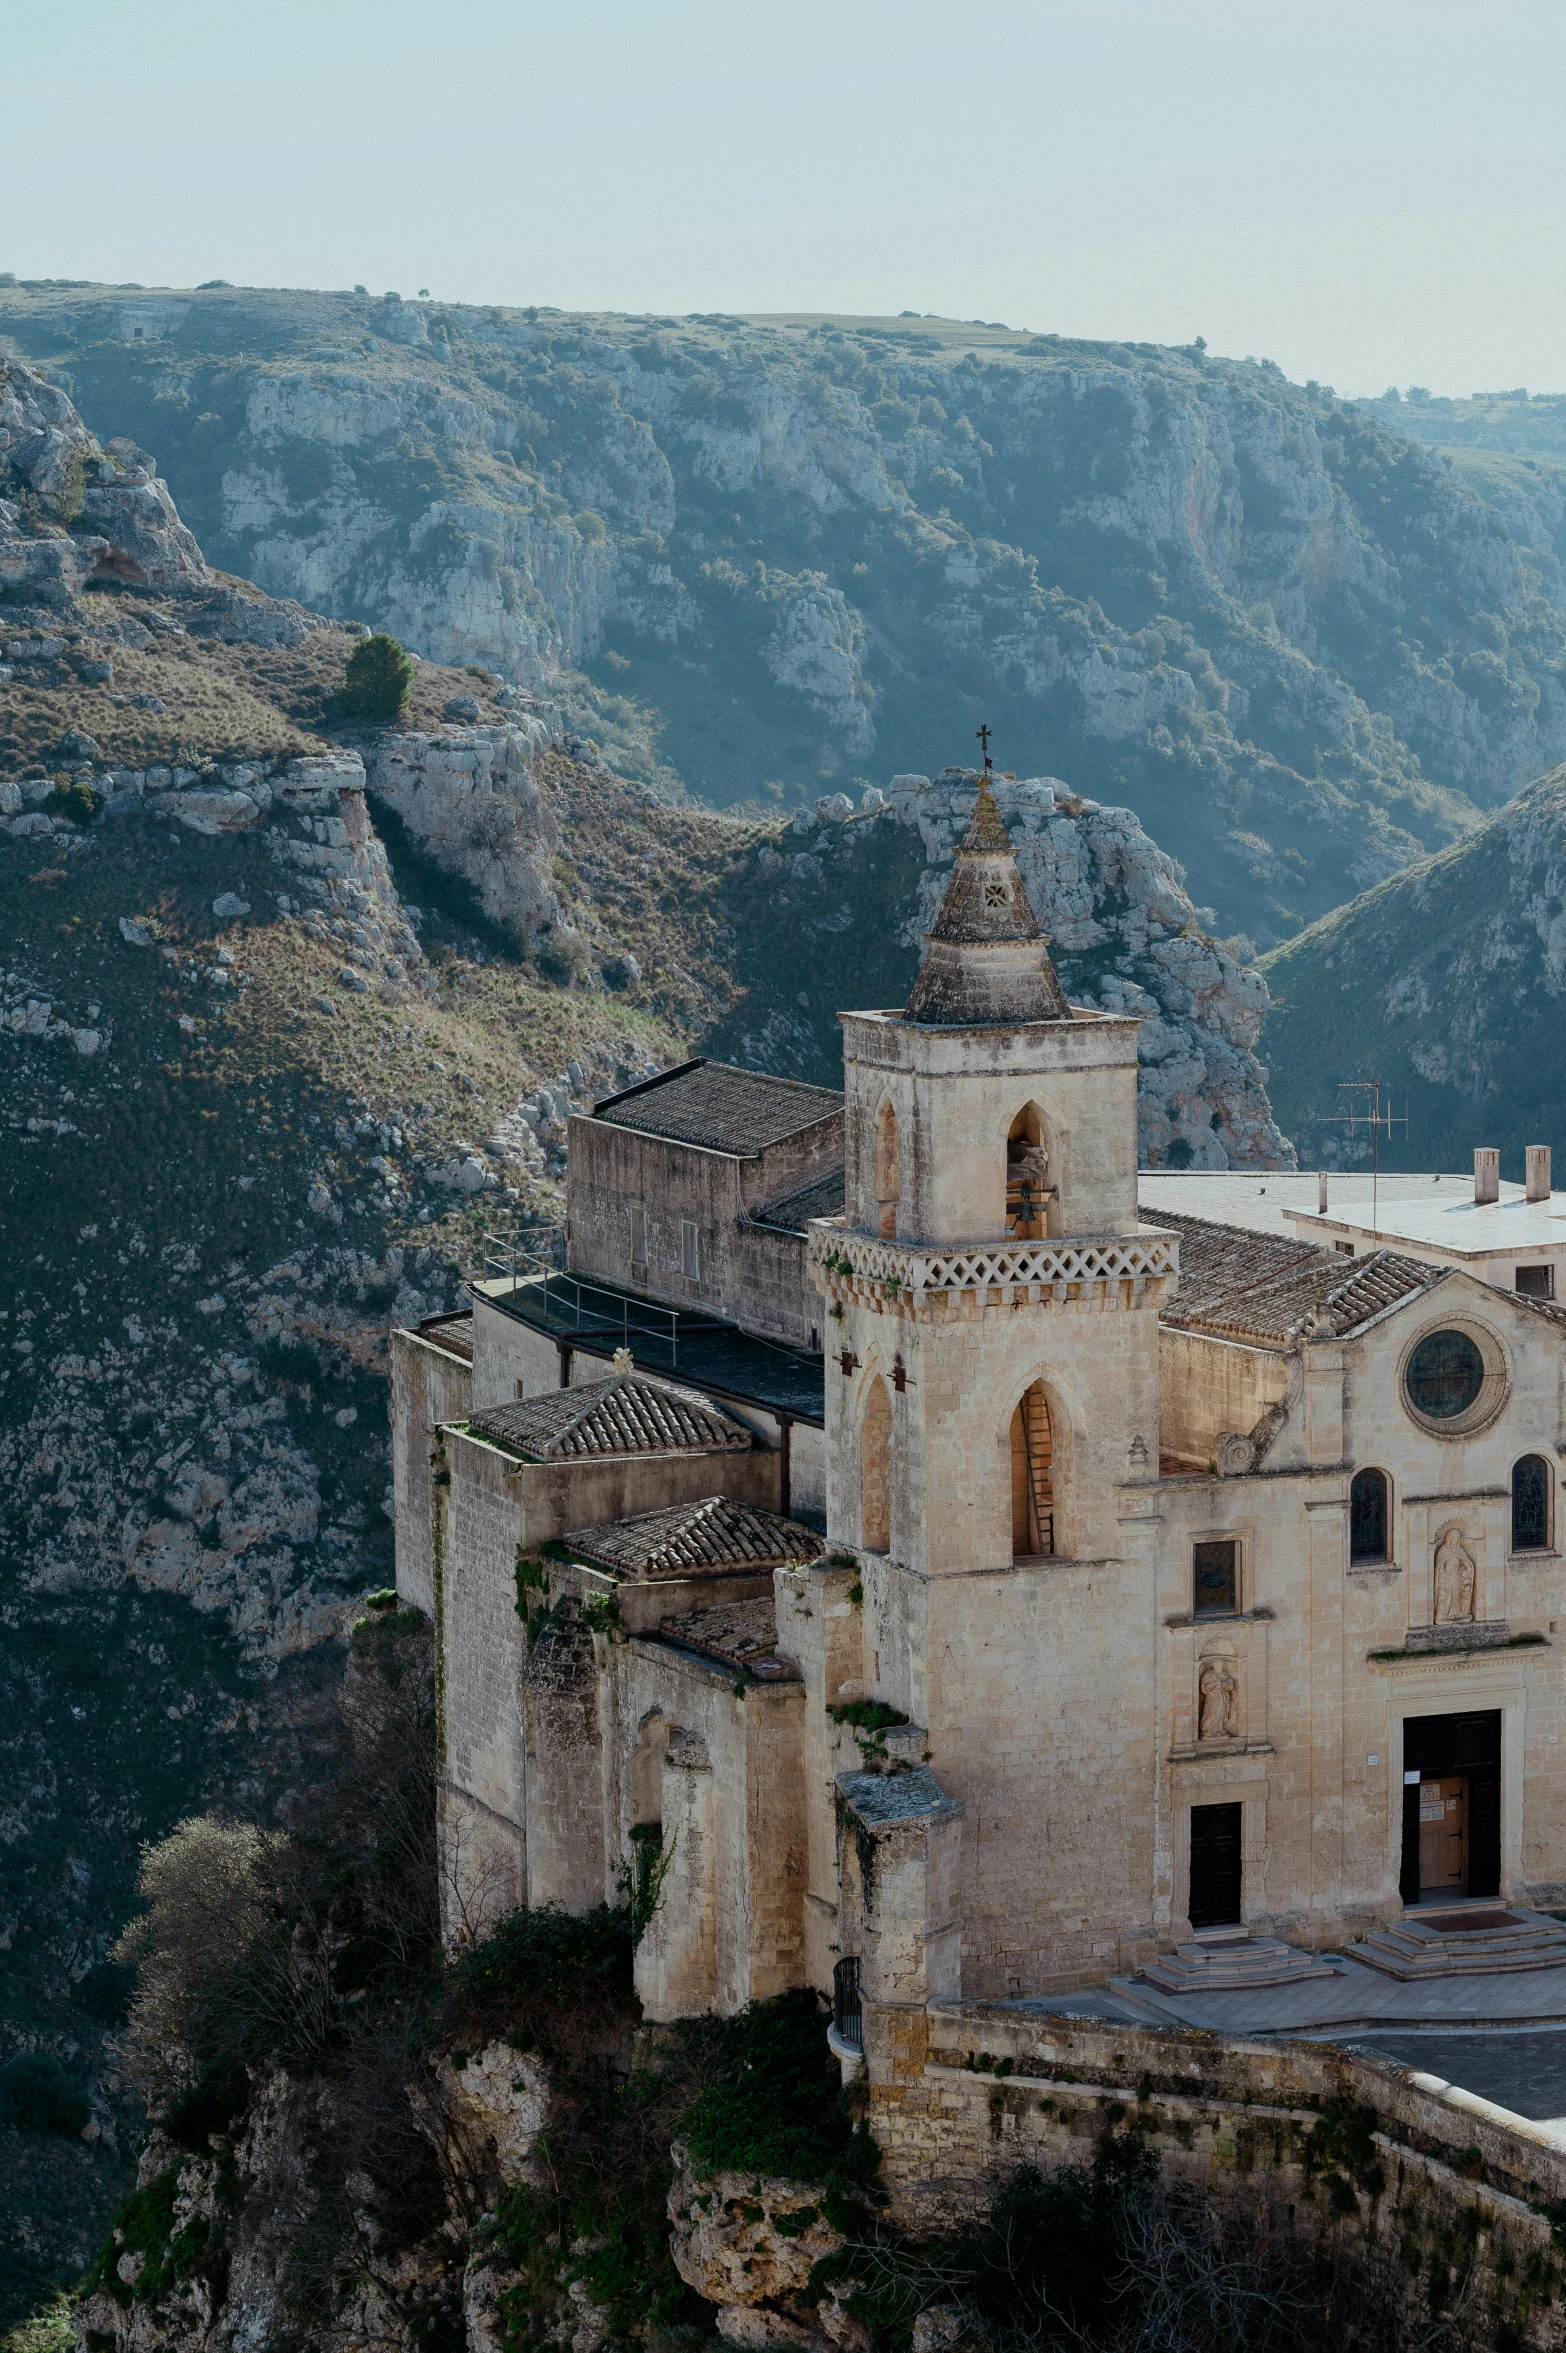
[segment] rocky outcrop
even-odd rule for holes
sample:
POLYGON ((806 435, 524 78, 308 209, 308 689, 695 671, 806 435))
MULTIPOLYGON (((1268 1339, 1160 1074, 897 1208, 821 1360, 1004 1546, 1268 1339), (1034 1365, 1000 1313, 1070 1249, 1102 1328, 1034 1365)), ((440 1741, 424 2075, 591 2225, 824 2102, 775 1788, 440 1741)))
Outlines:
MULTIPOLYGON (((1256 1046, 1268 1004, 1267 984, 1244 960, 1249 944, 1216 941, 1203 929, 1178 863, 1149 838, 1131 810, 1102 807, 1052 778, 1017 781, 995 778, 996 798, 1061 979, 1072 999, 1139 1016, 1139 1153, 1144 1165, 1200 1168, 1292 1166, 1294 1150, 1274 1117, 1256 1046)), ((845 795, 823 797, 814 820, 800 814, 786 831, 754 846, 726 892, 737 968, 748 992, 716 1041, 737 1059, 822 1083, 838 1083, 841 1049, 837 1015, 844 1005, 905 1003, 976 794, 976 772, 952 768, 933 781, 908 774, 867 792, 859 809, 845 795)))
POLYGON ((51 598, 73 595, 91 580, 115 579, 173 594, 210 585, 210 573, 193 534, 181 523, 172 497, 146 453, 122 437, 100 446, 63 392, 15 361, 0 363, 0 584, 51 598))
POLYGON ((512 928, 525 948, 564 921, 552 871, 563 841, 557 818, 532 777, 533 756, 562 732, 541 710, 527 709, 499 726, 449 729, 437 737, 415 732, 383 734, 372 749, 367 781, 373 794, 398 816, 422 849, 472 884, 487 915, 512 928))
POLYGON ((848 2314, 835 2293, 811 2294, 814 2265, 844 2249, 845 2237, 826 2217, 820 2185, 728 2172, 706 2177, 694 2176, 684 2147, 674 2144, 674 2172, 667 2198, 672 2258, 682 2279, 716 2309, 717 2334, 727 2344, 750 2348, 838 2346, 845 2353, 868 2353, 870 2334, 864 2324, 848 2314))
POLYGON ((1264 961, 1273 1003, 1265 1036, 1276 1101, 1313 1161, 1322 1166, 1368 1166, 1369 1131, 1344 1127, 1340 1081, 1378 1077, 1396 1124, 1379 1139, 1381 1166, 1465 1170, 1477 1145, 1499 1147, 1505 1177, 1521 1180, 1525 1145, 1559 1139, 1566 1120, 1558 1043, 1566 976, 1566 767, 1543 776, 1460 844, 1363 894, 1264 961))

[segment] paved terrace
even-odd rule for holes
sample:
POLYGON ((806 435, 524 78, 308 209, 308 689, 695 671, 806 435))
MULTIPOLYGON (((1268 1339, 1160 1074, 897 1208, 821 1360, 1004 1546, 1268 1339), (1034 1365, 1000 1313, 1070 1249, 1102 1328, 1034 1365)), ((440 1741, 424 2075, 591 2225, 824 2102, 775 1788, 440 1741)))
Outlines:
MULTIPOLYGON (((1282 2038, 1333 2043, 1364 2057, 1412 2070, 1461 2106, 1485 2101, 1511 2119, 1525 2119, 1554 2144, 1566 2150, 1566 1963, 1526 1969, 1434 1974, 1406 1982, 1344 1954, 1306 1955, 1294 1948, 1271 1946, 1286 1981, 1173 1994, 1152 1985, 1144 1975, 1113 1980, 1104 1988, 1004 2005, 1026 2013, 1214 2031, 1242 2040, 1282 2038)), ((1204 1956, 1221 1966, 1222 1941, 1181 1950, 1199 1967, 1204 1956)), ((1519 1913, 1557 1936, 1552 1916, 1519 1913)), ((1494 1917, 1496 1907, 1474 1906, 1475 1918, 1494 1917)), ((1422 1907, 1404 1916, 1417 1924, 1422 1907)), ((1446 1906, 1447 1918, 1466 1907, 1446 1906)))

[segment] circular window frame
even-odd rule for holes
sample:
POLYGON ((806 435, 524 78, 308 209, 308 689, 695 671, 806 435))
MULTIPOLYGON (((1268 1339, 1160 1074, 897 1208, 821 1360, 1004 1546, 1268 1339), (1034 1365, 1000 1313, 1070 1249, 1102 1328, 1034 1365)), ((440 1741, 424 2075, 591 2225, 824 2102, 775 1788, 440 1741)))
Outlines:
POLYGON ((1431 1319, 1412 1335, 1404 1346, 1397 1368, 1397 1391, 1404 1414, 1421 1432, 1439 1439, 1453 1441, 1465 1440, 1490 1426, 1504 1409, 1512 1388, 1512 1370, 1509 1352, 1497 1332, 1463 1313, 1431 1319), (1427 1415, 1415 1405, 1408 1388, 1408 1370, 1415 1351, 1428 1339, 1443 1331, 1456 1331, 1472 1341, 1479 1351, 1484 1369, 1478 1396, 1460 1415, 1444 1418, 1427 1415))

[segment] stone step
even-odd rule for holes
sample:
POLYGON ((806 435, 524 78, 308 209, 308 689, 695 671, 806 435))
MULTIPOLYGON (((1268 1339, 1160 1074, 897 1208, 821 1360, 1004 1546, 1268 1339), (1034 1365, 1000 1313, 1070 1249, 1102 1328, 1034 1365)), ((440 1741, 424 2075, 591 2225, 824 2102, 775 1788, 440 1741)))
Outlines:
POLYGON ((1188 1943, 1144 1965, 1139 1979, 1170 1996, 1283 1985, 1311 1978, 1339 1975, 1337 1962, 1273 1938, 1248 1936, 1242 1932, 1188 1943))
POLYGON ((1498 1905, 1442 1912, 1417 1912, 1368 1933, 1363 1940, 1347 1948, 1348 1957, 1404 1981, 1443 1976, 1493 1974, 1566 1966, 1566 1925, 1541 1914, 1498 1905))

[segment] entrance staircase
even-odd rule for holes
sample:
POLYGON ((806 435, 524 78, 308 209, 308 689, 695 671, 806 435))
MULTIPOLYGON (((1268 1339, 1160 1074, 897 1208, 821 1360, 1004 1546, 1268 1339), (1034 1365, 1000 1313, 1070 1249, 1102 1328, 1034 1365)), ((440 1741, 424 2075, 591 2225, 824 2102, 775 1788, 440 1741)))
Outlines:
POLYGON ((1143 1965, 1139 1978, 1166 1995, 1186 1995, 1288 1985, 1308 1979, 1340 1975, 1336 1960, 1304 1951, 1275 1938, 1249 1935, 1244 1929, 1209 1933, 1143 1965))
POLYGON ((1566 1966, 1566 1924, 1546 1915, 1496 1903, 1408 1912, 1402 1919, 1368 1933, 1363 1940, 1348 1947, 1346 1956, 1402 1981, 1454 1975, 1478 1975, 1566 1966))

